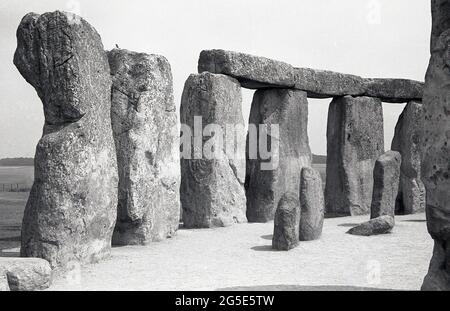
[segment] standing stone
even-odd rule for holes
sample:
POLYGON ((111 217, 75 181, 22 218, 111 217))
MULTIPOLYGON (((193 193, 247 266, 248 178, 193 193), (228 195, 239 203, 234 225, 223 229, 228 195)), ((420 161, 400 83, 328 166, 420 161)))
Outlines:
POLYGON ((272 87, 293 87, 295 83, 294 78, 294 68, 287 63, 253 55, 237 52, 216 49, 214 50, 205 50, 201 52, 198 64, 198 73, 207 71, 212 73, 229 75, 239 80, 243 87, 254 89, 272 87))
POLYGON ((301 172, 300 191, 300 200, 301 212, 299 234, 300 241, 307 241, 319 239, 322 233, 324 217, 324 195, 322 185, 322 181, 319 171, 309 167, 304 167, 301 172))
POLYGON ((180 210, 179 195, 180 174, 179 163, 179 132, 177 128, 177 116, 173 95, 172 76, 170 64, 163 56, 151 55, 124 50, 114 49, 108 53, 113 83, 112 88, 112 105, 111 116, 117 154, 119 177, 118 211, 116 227, 113 236, 113 243, 118 245, 139 244, 160 240, 174 235, 178 227, 180 210))
POLYGON ((421 179, 421 164, 420 141, 420 126, 423 113, 423 108, 421 102, 409 102, 405 107, 397 122, 394 136, 391 147, 392 150, 400 152, 402 159, 399 191, 396 204, 396 214, 411 214, 425 212, 425 187, 421 179))
POLYGON ((298 195, 291 193, 282 195, 275 213, 274 226, 274 232, 272 242, 272 248, 278 250, 284 250, 286 251, 296 247, 299 243, 299 233, 300 211, 300 203, 298 199, 298 195))
POLYGON ((233 78, 223 75, 205 72, 201 74, 192 74, 186 81, 182 97, 180 112, 182 126, 186 125, 194 136, 183 134, 181 140, 183 152, 181 163, 181 188, 180 192, 183 211, 182 215, 185 228, 198 228, 226 226, 236 223, 242 223, 247 221, 245 214, 246 200, 243 185, 245 173, 245 162, 244 123, 241 110, 242 98, 239 82, 233 78), (232 149, 226 148, 226 141, 231 141, 230 135, 237 136, 232 149), (236 131, 227 130, 227 127, 234 127, 236 131), (184 148, 189 150, 187 158, 184 148), (226 134, 226 139, 221 138, 226 134))
POLYGON ((355 215, 368 214, 370 210, 373 186, 373 172, 375 161, 384 151, 383 117, 382 110, 382 104, 379 99, 367 97, 356 97, 346 96, 333 99, 329 107, 327 133, 327 158, 326 175, 325 196, 326 212, 331 215, 355 215))
POLYGON ((423 290, 450 290, 450 162, 450 29, 450 0, 432 0, 432 7, 431 57, 425 80, 425 86, 423 102, 423 106, 422 167, 422 179, 426 188, 426 209, 428 230, 435 243, 429 270, 422 287, 423 290))
POLYGON ((249 118, 249 133, 247 139, 247 164, 246 173, 247 217, 250 222, 266 222, 274 219, 274 215, 280 199, 284 193, 299 193, 301 167, 311 165, 312 157, 309 145, 307 130, 308 108, 306 93, 302 91, 287 89, 268 89, 256 91, 254 95, 249 118), (261 146, 266 150, 270 150, 273 154, 267 160, 261 152, 261 146), (278 125, 279 135, 272 131, 271 125, 278 125), (266 133, 260 129, 267 127, 266 133), (254 133, 250 132, 253 125, 254 133), (258 151, 256 156, 256 148, 258 151))
POLYGON ((395 221, 394 217, 388 215, 384 215, 376 218, 373 218, 370 220, 350 229, 347 233, 349 234, 363 236, 369 236, 382 234, 386 234, 391 232, 395 224, 395 221))
POLYGON ((387 215, 394 217, 395 213, 395 204, 399 188, 400 168, 402 159, 400 153, 395 151, 389 151, 377 158, 373 173, 373 179, 374 181, 371 208, 371 218, 376 218, 380 216, 387 215))
POLYGON ((109 255, 113 230, 116 218, 117 192, 117 167, 110 115, 111 97, 111 82, 107 57, 99 35, 88 23, 76 15, 57 11, 40 15, 30 13, 24 17, 17 31, 18 46, 14 58, 14 63, 24 77, 36 90, 43 103, 45 119, 43 134, 36 148, 35 161, 35 180, 25 209, 22 230, 21 255, 27 257, 39 257, 48 260, 53 268, 64 268, 71 261, 86 263, 95 262, 109 255))

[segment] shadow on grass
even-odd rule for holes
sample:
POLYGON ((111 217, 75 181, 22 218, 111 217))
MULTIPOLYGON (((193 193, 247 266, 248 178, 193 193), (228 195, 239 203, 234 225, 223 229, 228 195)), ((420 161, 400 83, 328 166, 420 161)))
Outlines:
POLYGON ((338 226, 343 227, 354 227, 360 225, 360 223, 344 223, 342 224, 338 224, 338 226))
POLYGON ((260 286, 242 286, 222 288, 216 289, 216 291, 393 291, 393 289, 388 289, 365 287, 355 286, 333 285, 321 285, 317 286, 297 285, 264 285, 260 286))
POLYGON ((251 248, 252 250, 257 251, 267 251, 278 252, 278 251, 273 249, 271 245, 258 245, 260 246, 255 246, 251 248))
POLYGON ((409 220, 402 220, 402 222, 406 222, 421 223, 426 222, 426 220, 418 219, 413 219, 409 220))
POLYGON ((264 235, 260 237, 263 239, 268 240, 272 240, 273 236, 274 235, 264 235))

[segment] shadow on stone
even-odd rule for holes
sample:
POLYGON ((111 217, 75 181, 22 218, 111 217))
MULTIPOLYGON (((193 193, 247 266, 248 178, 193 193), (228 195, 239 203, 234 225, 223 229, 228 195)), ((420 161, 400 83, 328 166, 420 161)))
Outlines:
POLYGON ((343 227, 354 227, 359 225, 359 223, 341 223, 343 224, 338 224, 338 226, 343 227))
POLYGON ((409 220, 403 220, 400 222, 409 222, 418 223, 422 223, 426 222, 425 218, 424 220, 420 219, 411 219, 409 220))
POLYGON ((316 286, 298 285, 264 285, 260 286, 241 286, 222 288, 216 289, 216 291, 393 291, 393 289, 374 288, 368 287, 351 286, 335 285, 320 285, 316 286))

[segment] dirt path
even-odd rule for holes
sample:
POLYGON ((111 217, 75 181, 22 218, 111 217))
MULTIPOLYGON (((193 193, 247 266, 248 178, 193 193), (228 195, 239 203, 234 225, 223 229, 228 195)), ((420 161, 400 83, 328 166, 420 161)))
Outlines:
POLYGON ((318 241, 304 242, 297 248, 288 252, 272 251, 270 247, 273 223, 263 224, 244 224, 226 228, 195 230, 180 230, 175 238, 143 247, 122 247, 113 249, 112 258, 97 264, 81 268, 81 275, 72 274, 71 278, 55 280, 51 290, 197 290, 240 289, 240 288, 270 290, 350 289, 361 290, 373 288, 384 289, 419 289, 427 270, 432 251, 432 241, 426 230, 425 214, 396 217, 396 226, 393 233, 387 235, 370 237, 357 237, 345 233, 351 225, 365 220, 368 217, 351 217, 326 219, 322 239, 318 241))

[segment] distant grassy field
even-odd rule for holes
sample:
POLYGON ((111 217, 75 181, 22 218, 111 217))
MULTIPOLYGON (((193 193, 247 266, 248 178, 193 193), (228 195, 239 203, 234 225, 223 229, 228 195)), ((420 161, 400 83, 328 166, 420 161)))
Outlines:
POLYGON ((13 184, 18 184, 22 187, 31 187, 34 179, 34 166, 19 166, 15 167, 5 166, 0 166, 0 185, 4 184, 8 185, 13 184))

